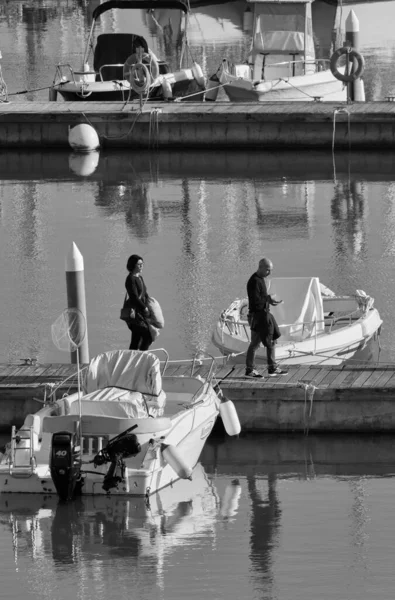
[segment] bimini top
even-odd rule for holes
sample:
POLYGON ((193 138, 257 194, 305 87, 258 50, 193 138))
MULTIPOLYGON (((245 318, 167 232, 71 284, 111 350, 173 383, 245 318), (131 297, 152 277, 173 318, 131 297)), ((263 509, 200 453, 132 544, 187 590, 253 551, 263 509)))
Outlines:
POLYGON ((141 9, 145 10, 162 9, 177 9, 188 13, 188 5, 182 0, 109 0, 101 4, 93 11, 93 20, 95 20, 102 14, 107 11, 114 9, 141 9))

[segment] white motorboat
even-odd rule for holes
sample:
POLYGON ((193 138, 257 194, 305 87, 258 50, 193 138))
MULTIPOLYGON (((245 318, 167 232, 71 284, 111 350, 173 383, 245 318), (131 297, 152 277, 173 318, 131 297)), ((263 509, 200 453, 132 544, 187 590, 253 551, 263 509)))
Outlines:
POLYGON ((58 93, 66 101, 126 101, 139 99, 160 101, 183 97, 195 101, 204 100, 205 81, 201 67, 195 61, 191 66, 171 72, 168 64, 163 60, 159 59, 149 47, 144 37, 135 33, 123 33, 105 32, 100 34, 94 43, 95 27, 101 16, 108 11, 139 9, 144 10, 153 18, 155 9, 173 9, 188 14, 189 6, 184 0, 109 0, 97 6, 93 12, 92 23, 85 50, 82 68, 76 70, 68 63, 57 65, 54 81, 49 91, 49 100, 57 100, 58 93), (93 52, 93 69, 90 65, 91 54, 93 52))
POLYGON ((166 355, 162 370, 159 358, 154 353, 126 350, 112 351, 100 355, 90 361, 81 384, 82 390, 46 405, 35 414, 28 415, 18 432, 13 426, 10 442, 0 464, 0 492, 5 493, 57 493, 62 500, 72 499, 77 495, 107 495, 148 496, 182 478, 191 478, 193 469, 220 413, 226 430, 231 436, 240 433, 240 425, 234 405, 231 401, 219 397, 214 388, 214 358, 205 379, 192 375, 197 361, 192 362, 191 377, 165 376, 168 359, 167 352, 161 349, 166 355))
MULTIPOLYGON (((320 283, 318 278, 297 277, 281 278, 272 277, 269 281, 269 294, 275 298, 283 300, 282 304, 270 308, 280 328, 281 335, 276 345, 276 359, 283 364, 340 364, 354 355, 356 351, 362 349, 371 338, 379 332, 382 322, 379 314, 374 305, 374 299, 358 289, 353 296, 338 296, 320 283)), ((229 307, 222 312, 213 332, 213 343, 226 355, 238 355, 246 352, 250 341, 250 330, 247 317, 248 313, 248 300, 244 298, 233 301, 229 307)), ((260 361, 266 361, 266 350, 261 344, 255 357, 260 361)))
MULTIPOLYGON (((345 79, 345 67, 331 68, 330 56, 322 56, 320 41, 313 29, 312 6, 313 0, 247 0, 249 6, 244 14, 245 28, 252 31, 252 40, 250 52, 245 62, 241 64, 233 64, 225 57, 216 74, 210 78, 205 99, 212 101, 216 99, 219 87, 223 88, 230 101, 237 102, 282 101, 311 101, 315 100, 334 101, 347 101, 347 86, 339 78, 345 79)), ((329 22, 326 39, 336 30, 335 23, 329 22)), ((357 60, 364 61, 358 53, 357 60)))

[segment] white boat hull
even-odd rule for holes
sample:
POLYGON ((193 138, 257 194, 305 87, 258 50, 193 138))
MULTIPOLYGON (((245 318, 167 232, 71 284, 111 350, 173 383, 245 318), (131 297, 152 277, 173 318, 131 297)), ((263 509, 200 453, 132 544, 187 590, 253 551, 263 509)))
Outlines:
MULTIPOLYGON (((356 303, 352 297, 337 297, 333 295, 330 299, 331 303, 329 310, 338 303, 342 307, 355 303, 355 310, 350 317, 327 316, 327 321, 324 331, 300 341, 278 340, 276 346, 276 360, 282 364, 293 365, 306 364, 313 365, 317 364, 334 365, 340 364, 349 359, 359 350, 365 347, 369 340, 378 333, 382 324, 382 320, 377 310, 372 307, 365 311, 358 311, 356 303)), ((230 355, 235 358, 245 356, 249 345, 250 337, 250 328, 246 319, 247 305, 247 299, 237 299, 223 313, 217 322, 213 332, 213 343, 221 350, 224 355, 230 355)), ((266 364, 266 350, 261 344, 256 353, 256 360, 266 364)), ((288 299, 291 304, 293 299, 288 299)), ((324 310, 326 305, 324 300, 324 310)))
POLYGON ((249 79, 240 78, 233 75, 226 71, 221 74, 220 79, 221 84, 224 84, 224 90, 230 101, 235 102, 289 101, 313 101, 317 98, 327 101, 347 101, 347 91, 342 82, 337 79, 332 75, 330 70, 315 73, 281 79, 277 79, 270 81, 255 82, 249 79))

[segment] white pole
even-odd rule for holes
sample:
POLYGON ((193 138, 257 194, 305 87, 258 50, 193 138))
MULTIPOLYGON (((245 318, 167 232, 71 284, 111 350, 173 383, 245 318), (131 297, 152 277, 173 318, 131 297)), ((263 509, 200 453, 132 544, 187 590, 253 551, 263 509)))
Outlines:
MULTIPOLYGON (((69 309, 76 308, 81 312, 85 320, 84 322, 79 322, 77 327, 85 329, 85 335, 79 347, 79 358, 74 350, 71 353, 71 361, 74 365, 79 359, 83 363, 89 363, 89 357, 88 334, 86 323, 87 323, 85 290, 84 271, 84 263, 83 258, 76 244, 73 242, 65 260, 66 272, 67 300, 69 309)), ((82 332, 77 331, 78 338, 82 332)))
MULTIPOLYGON (((346 41, 353 48, 359 52, 359 21, 354 11, 351 9, 348 15, 345 23, 346 27, 346 41)), ((363 80, 359 78, 348 84, 348 91, 351 100, 358 101, 365 101, 365 97, 363 80)), ((354 64, 354 69, 357 69, 357 64, 354 64)))

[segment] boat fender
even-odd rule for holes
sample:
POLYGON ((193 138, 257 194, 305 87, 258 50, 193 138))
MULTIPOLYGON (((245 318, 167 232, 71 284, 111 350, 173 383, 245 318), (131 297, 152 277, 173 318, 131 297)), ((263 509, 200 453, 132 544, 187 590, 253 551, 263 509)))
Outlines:
POLYGON ((192 73, 198 85, 204 88, 205 86, 205 80, 203 72, 201 67, 198 63, 194 62, 192 69, 192 73))
POLYGON ((217 98, 219 89, 220 81, 217 75, 217 73, 215 73, 208 79, 207 88, 205 94, 205 101, 210 101, 215 102, 217 98))
POLYGON ((238 435, 241 431, 241 427, 237 412, 233 402, 225 397, 223 397, 219 407, 220 416, 221 416, 226 433, 231 436, 238 435))
POLYGON ((339 80, 346 83, 355 81, 357 79, 363 74, 365 66, 365 62, 363 56, 356 50, 348 46, 343 46, 345 47, 340 48, 333 53, 330 59, 330 69, 334 77, 339 80), (349 61, 352 63, 355 59, 357 62, 357 66, 355 70, 348 74, 347 73, 343 73, 338 70, 338 65, 339 59, 344 55, 348 55, 349 61))
POLYGON ((166 79, 164 79, 161 86, 164 99, 169 100, 173 98, 172 88, 170 82, 166 79))
POLYGON ((234 516, 237 512, 242 489, 238 479, 234 479, 231 483, 227 485, 222 499, 221 500, 221 506, 220 513, 222 517, 227 518, 234 516))
POLYGON ((52 102, 52 101, 56 102, 57 100, 57 90, 52 87, 50 89, 49 87, 48 100, 52 102))
POLYGON ((183 479, 192 479, 192 468, 186 463, 181 454, 178 448, 173 445, 168 445, 163 443, 161 446, 162 455, 164 459, 172 468, 178 476, 183 479))

